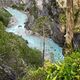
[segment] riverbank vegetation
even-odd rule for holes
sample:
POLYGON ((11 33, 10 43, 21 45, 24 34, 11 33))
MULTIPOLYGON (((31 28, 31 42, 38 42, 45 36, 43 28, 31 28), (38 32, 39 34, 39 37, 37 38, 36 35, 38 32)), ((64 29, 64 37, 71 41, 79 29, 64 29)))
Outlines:
POLYGON ((44 67, 41 67, 36 70, 34 69, 29 69, 29 73, 28 71, 27 74, 20 80, 80 80, 80 51, 76 51, 72 52, 70 56, 66 56, 63 62, 52 63, 48 61, 47 60, 44 64, 44 67))
POLYGON ((6 26, 7 26, 10 20, 11 14, 7 12, 4 8, 0 8, 0 21, 2 21, 2 23, 6 26))
MULTIPOLYGON (((27 68, 27 64, 28 65, 36 66, 37 67, 42 65, 42 59, 41 55, 42 56, 41 52, 35 49, 32 49, 28 47, 26 41, 25 42, 22 38, 11 33, 8 33, 4 30, 6 29, 5 25, 8 25, 3 21, 5 21, 8 22, 10 16, 8 12, 6 12, 6 14, 4 9, 1 9, 0 11, 4 13, 3 15, 5 16, 0 15, 2 18, 0 21, 0 80, 5 80, 6 77, 7 80, 8 80, 8 75, 7 77, 8 71, 6 74, 5 67, 7 70, 9 66, 12 70, 13 71, 17 74, 17 77, 19 77, 23 74, 24 74, 25 65, 27 68), (8 17, 7 20, 7 21, 6 20, 6 16, 8 17), (7 13, 9 15, 6 15, 7 13), (4 64, 4 68, 3 66, 4 64), (5 73, 5 77, 4 76, 5 73)), ((9 80, 11 80, 10 78, 9 80)))

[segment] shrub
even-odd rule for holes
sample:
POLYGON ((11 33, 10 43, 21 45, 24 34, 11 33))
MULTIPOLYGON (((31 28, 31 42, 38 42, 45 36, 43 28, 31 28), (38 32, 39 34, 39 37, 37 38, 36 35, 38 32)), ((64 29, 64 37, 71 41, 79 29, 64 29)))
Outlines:
POLYGON ((45 36, 50 36, 51 34, 51 29, 52 25, 51 27, 52 24, 50 19, 49 16, 43 16, 39 17, 36 19, 34 25, 33 23, 32 31, 35 32, 40 33, 38 34, 43 35, 43 27, 44 29, 45 36))
POLYGON ((34 69, 34 67, 32 68, 26 69, 26 71, 27 69, 26 74, 21 80, 46 80, 46 74, 45 76, 46 73, 43 68, 40 68, 36 69, 38 70, 34 69))
POLYGON ((36 70, 32 69, 28 72, 27 70, 28 74, 21 80, 80 80, 80 51, 75 51, 73 52, 72 53, 70 56, 66 56, 63 62, 60 62, 52 63, 48 61, 45 62, 44 67, 42 67, 36 70), (43 77, 40 77, 41 76, 43 77))
POLYGON ((47 79, 45 80, 80 80, 80 52, 75 52, 77 51, 73 52, 72 53, 70 56, 65 57, 64 62, 60 63, 55 63, 48 67, 47 71, 46 69, 47 73, 47 79))
MULTIPOLYGON (((24 70, 26 65, 30 65, 37 66, 35 67, 41 66, 42 63, 41 52, 37 51, 39 50, 29 48, 27 45, 26 40, 25 42, 22 38, 11 33, 8 33, 4 31, 5 27, 2 23, 1 21, 0 23, 0 63, 3 64, 4 64, 10 67, 17 73, 17 77, 22 76, 24 74, 24 70)), ((2 75, 4 75, 3 73, 2 75)))
POLYGON ((11 16, 12 15, 3 8, 0 8, 0 21, 3 22, 4 25, 7 26, 9 22, 11 16))

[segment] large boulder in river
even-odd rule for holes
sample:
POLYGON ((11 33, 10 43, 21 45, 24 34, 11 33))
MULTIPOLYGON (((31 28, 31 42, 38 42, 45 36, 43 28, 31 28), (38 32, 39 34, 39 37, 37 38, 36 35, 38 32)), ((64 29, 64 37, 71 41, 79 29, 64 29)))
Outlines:
POLYGON ((16 16, 12 16, 9 22, 8 27, 15 26, 17 23, 18 22, 16 18, 14 17, 16 16))

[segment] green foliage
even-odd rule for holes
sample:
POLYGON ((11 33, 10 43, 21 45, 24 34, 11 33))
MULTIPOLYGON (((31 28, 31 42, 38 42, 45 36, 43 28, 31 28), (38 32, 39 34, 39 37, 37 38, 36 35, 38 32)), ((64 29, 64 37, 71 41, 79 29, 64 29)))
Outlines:
MULTIPOLYGON (((25 69, 27 66, 25 65, 31 65, 37 67, 42 65, 42 56, 41 52, 35 49, 32 49, 27 46, 27 42, 22 39, 22 37, 17 36, 11 33, 7 33, 5 30, 5 25, 6 27, 9 21, 9 19, 11 16, 6 10, 2 9, 0 9, 0 13, 1 11, 0 16, 0 64, 3 65, 3 64, 6 65, 16 72, 17 76, 16 74, 17 78, 18 78, 20 79, 23 75, 25 73, 25 69)), ((3 75, 5 74, 1 73, 2 76, 5 76, 3 75)), ((8 75, 7 73, 6 75, 8 75)), ((2 79, 1 77, 0 79, 2 79)))
POLYGON ((65 24, 66 22, 66 17, 65 13, 60 13, 59 17, 60 21, 60 23, 65 24))
POLYGON ((36 19, 36 27, 42 28, 47 20, 48 20, 48 17, 47 16, 43 16, 36 19))
POLYGON ((12 15, 5 10, 6 9, 0 8, 0 21, 2 21, 5 26, 7 26, 11 16, 12 15))
POLYGON ((16 55, 20 56, 29 64, 30 63, 34 65, 41 65, 41 52, 38 51, 34 49, 29 48, 24 40, 20 37, 14 35, 6 32, 4 31, 0 31, 0 52, 2 56, 3 54, 4 58, 5 59, 9 59, 9 56, 11 59, 11 55, 16 55))
POLYGON ((35 0, 33 0, 33 2, 30 8, 30 14, 34 16, 35 19, 39 18, 38 17, 38 7, 37 9, 35 0))
POLYGON ((60 63, 54 63, 51 67, 49 71, 51 72, 48 73, 47 71, 48 75, 48 76, 46 80, 80 80, 80 52, 71 52, 73 53, 69 56, 65 57, 64 62, 60 63))
POLYGON ((26 72, 27 72, 26 75, 20 80, 46 80, 46 74, 45 76, 46 73, 43 68, 38 68, 37 70, 34 68, 28 68, 26 72))
POLYGON ((51 23, 48 16, 43 16, 39 17, 36 19, 32 29, 33 32, 36 32, 40 34, 41 35, 43 35, 43 28, 44 26, 44 30, 45 36, 48 36, 50 33, 51 32, 49 28, 51 27, 51 23))
POLYGON ((1 21, 0 22, 0 32, 4 31, 5 27, 1 21))
POLYGON ((74 9, 76 8, 73 9, 74 13, 74 23, 76 24, 78 22, 78 18, 80 14, 80 9, 74 9))
POLYGON ((63 62, 52 63, 48 61, 45 62, 44 67, 40 68, 36 70, 32 69, 28 72, 30 73, 26 75, 22 80, 80 80, 80 51, 76 51, 72 52, 73 53, 69 56, 67 56, 65 57, 63 62), (41 76, 43 77, 40 77, 41 76))
POLYGON ((8 33, 4 31, 5 29, 5 27, 1 21, 0 24, 0 64, 4 64, 10 67, 14 70, 15 70, 16 74, 17 72, 17 77, 21 78, 19 77, 23 75, 21 74, 24 74, 24 70, 26 65, 30 65, 37 66, 35 67, 41 66, 42 62, 41 58, 42 60, 41 55, 42 55, 41 52, 37 51, 39 50, 29 48, 27 45, 26 40, 25 42, 22 38, 11 33, 8 33))
POLYGON ((74 32, 80 32, 80 25, 79 27, 75 27, 74 30, 74 32))
POLYGON ((20 10, 24 10, 25 6, 25 4, 17 4, 19 5, 14 4, 13 3, 12 8, 20 10))

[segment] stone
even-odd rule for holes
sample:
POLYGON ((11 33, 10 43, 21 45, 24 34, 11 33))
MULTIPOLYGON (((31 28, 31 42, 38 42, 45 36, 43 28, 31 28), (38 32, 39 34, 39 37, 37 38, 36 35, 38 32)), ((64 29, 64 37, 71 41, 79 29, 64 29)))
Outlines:
POLYGON ((76 49, 80 49, 80 33, 74 33, 73 43, 73 47, 76 51, 76 49))
POLYGON ((3 64, 0 64, 0 80, 17 80, 15 72, 8 66, 3 64))
POLYGON ((13 18, 12 16, 9 22, 8 27, 10 27, 16 25, 18 21, 17 20, 14 15, 13 18))

